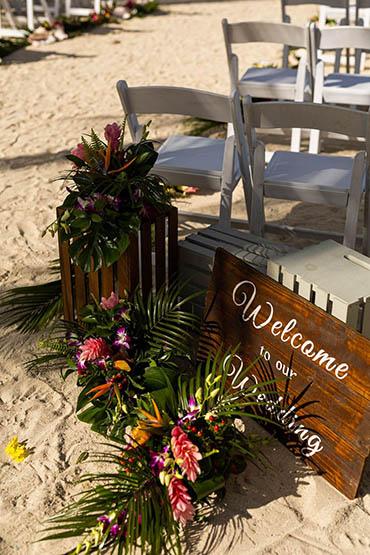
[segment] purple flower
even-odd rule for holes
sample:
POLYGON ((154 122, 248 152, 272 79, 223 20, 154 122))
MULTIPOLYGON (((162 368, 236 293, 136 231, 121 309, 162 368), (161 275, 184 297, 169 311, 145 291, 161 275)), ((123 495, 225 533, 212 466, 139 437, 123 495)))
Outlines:
POLYGON ((121 328, 117 330, 117 336, 116 334, 117 339, 114 341, 113 345, 117 347, 123 347, 127 349, 131 348, 129 344, 130 338, 127 334, 125 328, 121 328))
POLYGON ((110 530, 110 534, 114 537, 116 537, 118 534, 120 530, 120 528, 118 524, 114 524, 111 528, 110 530))
POLYGON ((149 463, 149 467, 151 468, 154 475, 158 476, 161 471, 163 470, 164 466, 164 459, 165 461, 163 454, 154 452, 155 451, 150 450, 150 455, 151 459, 149 463))
POLYGON ((98 516, 98 521, 101 522, 103 522, 103 534, 106 531, 110 524, 110 520, 108 516, 107 515, 103 515, 99 517, 98 516))
POLYGON ((177 421, 177 425, 181 425, 183 422, 196 420, 196 417, 199 412, 199 408, 196 407, 195 401, 193 397, 192 396, 189 400, 188 407, 188 411, 186 415, 179 420, 177 421))
POLYGON ((106 140, 111 142, 111 146, 112 152, 116 152, 119 148, 120 138, 121 132, 121 128, 117 123, 113 123, 107 125, 104 130, 104 133, 106 140))
POLYGON ((139 188, 136 188, 133 194, 133 199, 135 203, 138 201, 141 194, 141 192, 139 188))

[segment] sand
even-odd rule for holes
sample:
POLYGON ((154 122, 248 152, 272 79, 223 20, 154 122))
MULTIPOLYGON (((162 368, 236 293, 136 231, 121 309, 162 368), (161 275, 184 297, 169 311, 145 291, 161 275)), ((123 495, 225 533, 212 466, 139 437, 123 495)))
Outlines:
MULTIPOLYGON (((225 93, 230 89, 220 21, 225 16, 232 22, 264 18, 279 22, 281 8, 278 0, 226 2, 163 3, 157 15, 114 24, 65 42, 29 48, 14 53, 0 68, 1 111, 0 128, 0 238, 0 292, 16 285, 37 283, 46 279, 48 262, 58 256, 56 241, 49 236, 41 239, 41 232, 54 217, 56 207, 63 197, 61 181, 51 181, 70 167, 63 157, 92 126, 100 134, 106 124, 121 120, 122 114, 115 86, 118 79, 126 79, 131 86, 161 84, 185 86, 225 93)), ((0 424, 1 428, 0 471, 0 554, 39 555, 64 552, 71 543, 34 544, 43 519, 52 515, 71 498, 75 481, 82 469, 74 464, 80 452, 93 446, 100 439, 77 420, 74 410, 77 391, 72 377, 64 382, 57 372, 27 374, 24 364, 37 348, 36 340, 25 340, 11 330, 1 330, 0 424), (11 463, 3 450, 13 434, 27 441, 33 452, 24 464, 11 463)), ((274 469, 262 471, 250 465, 245 473, 230 482, 225 503, 212 513, 208 523, 191 527, 186 536, 186 549, 188 553, 243 554, 364 554, 370 552, 370 475, 367 470, 358 498, 351 502, 296 459, 280 444, 266 449, 274 469)), ((273 221, 302 223, 302 218, 319 227, 323 222, 340 228, 341 220, 334 211, 301 206, 296 203, 268 203, 268 217, 273 221)), ((263 60, 279 61, 279 52, 274 47, 249 46, 241 51, 246 65, 263 60)), ((182 207, 218 213, 218 195, 195 195, 179 202, 182 207)), ((152 137, 160 138, 182 125, 180 119, 163 117, 153 127, 152 137)), ((292 8, 293 21, 302 24, 317 11, 315 5, 292 8)), ((233 216, 245 217, 241 187, 238 188, 233 209, 233 216)))

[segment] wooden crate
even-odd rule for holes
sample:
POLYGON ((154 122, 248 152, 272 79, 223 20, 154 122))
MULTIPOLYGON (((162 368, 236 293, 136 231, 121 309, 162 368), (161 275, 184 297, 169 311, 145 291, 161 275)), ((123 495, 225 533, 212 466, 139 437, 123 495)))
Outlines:
POLYGON ((370 339, 370 258, 359 253, 332 240, 328 240, 321 243, 296 252, 274 258, 268 262, 267 274, 274 279, 348 325, 370 339))
MULTIPOLYGON (((60 259, 64 316, 65 320, 71 321, 77 318, 81 308, 88 303, 93 294, 99 301, 102 296, 109 297, 113 290, 119 297, 123 297, 126 291, 130 293, 139 285, 145 298, 153 288, 155 292, 166 282, 170 282, 177 273, 178 269, 178 243, 177 236, 178 222, 177 207, 171 207, 167 213, 156 216, 152 221, 143 222, 138 236, 132 235, 129 247, 118 261, 109 267, 103 266, 99 271, 92 271, 86 274, 73 263, 68 253, 69 242, 61 243, 59 235, 59 255, 60 259), (154 241, 151 233, 154 228, 154 241)), ((57 211, 58 216, 62 213, 59 207, 57 211)))
POLYGON ((193 300, 193 309, 197 314, 202 315, 205 302, 205 296, 209 285, 216 249, 221 247, 230 253, 244 260, 265 274, 269 258, 285 254, 295 250, 285 245, 256 236, 246 232, 241 232, 234 229, 226 229, 217 224, 201 230, 197 233, 187 236, 185 240, 179 242, 179 271, 182 277, 191 278, 191 281, 183 292, 184 295, 189 294, 202 290, 202 294, 193 300))

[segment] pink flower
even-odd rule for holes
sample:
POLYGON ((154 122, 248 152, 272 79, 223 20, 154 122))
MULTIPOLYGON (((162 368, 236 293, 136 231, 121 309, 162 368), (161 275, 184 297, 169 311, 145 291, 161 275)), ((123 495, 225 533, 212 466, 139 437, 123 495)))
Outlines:
POLYGON ((102 297, 100 305, 101 305, 103 309, 107 310, 112 308, 119 304, 119 297, 113 292, 112 292, 109 298, 102 297))
POLYGON ((171 448, 176 460, 177 459, 182 459, 181 467, 185 472, 189 481, 194 482, 201 471, 197 460, 202 460, 202 456, 197 446, 190 441, 187 434, 182 430, 180 426, 175 426, 172 430, 171 448))
MULTIPOLYGON (((86 161, 86 154, 82 143, 79 143, 76 148, 75 148, 71 150, 71 154, 83 160, 84 161, 86 161)), ((73 165, 74 167, 78 167, 74 164, 73 165)))
POLYGON ((83 344, 80 348, 81 353, 79 359, 80 362, 91 361, 104 357, 110 354, 109 349, 103 338, 93 339, 95 338, 91 338, 85 340, 83 344))
POLYGON ((111 146, 112 152, 118 151, 119 147, 121 131, 121 127, 116 123, 112 123, 107 125, 104 130, 104 134, 107 141, 111 141, 111 146))
POLYGON ((195 510, 193 506, 190 502, 190 496, 187 491, 186 487, 181 480, 175 477, 172 477, 169 484, 168 489, 169 497, 175 520, 180 520, 181 524, 185 525, 187 520, 192 520, 194 515, 195 510))

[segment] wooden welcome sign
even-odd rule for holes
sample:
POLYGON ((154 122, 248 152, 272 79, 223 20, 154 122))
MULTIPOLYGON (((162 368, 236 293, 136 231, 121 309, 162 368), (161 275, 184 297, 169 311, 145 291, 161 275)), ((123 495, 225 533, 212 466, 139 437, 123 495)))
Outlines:
MULTIPOLYGON (((226 350, 241 345, 228 371, 228 383, 238 390, 249 387, 257 381, 253 367, 243 380, 238 379, 239 373, 259 355, 269 362, 276 378, 287 376, 289 380, 289 392, 296 396, 312 381, 311 385, 304 397, 305 401, 317 401, 306 410, 319 416, 308 426, 294 412, 294 405, 289 411, 275 410, 276 419, 297 436, 302 454, 308 463, 321 472, 330 483, 351 499, 355 497, 360 483, 370 444, 370 408, 369 404, 370 342, 338 320, 222 249, 218 248, 206 303, 206 321, 218 324, 218 332, 203 332, 212 335, 226 350), (292 352, 293 364, 289 369, 292 352)), ((278 391, 284 391, 286 383, 279 381, 275 386, 278 391)))

